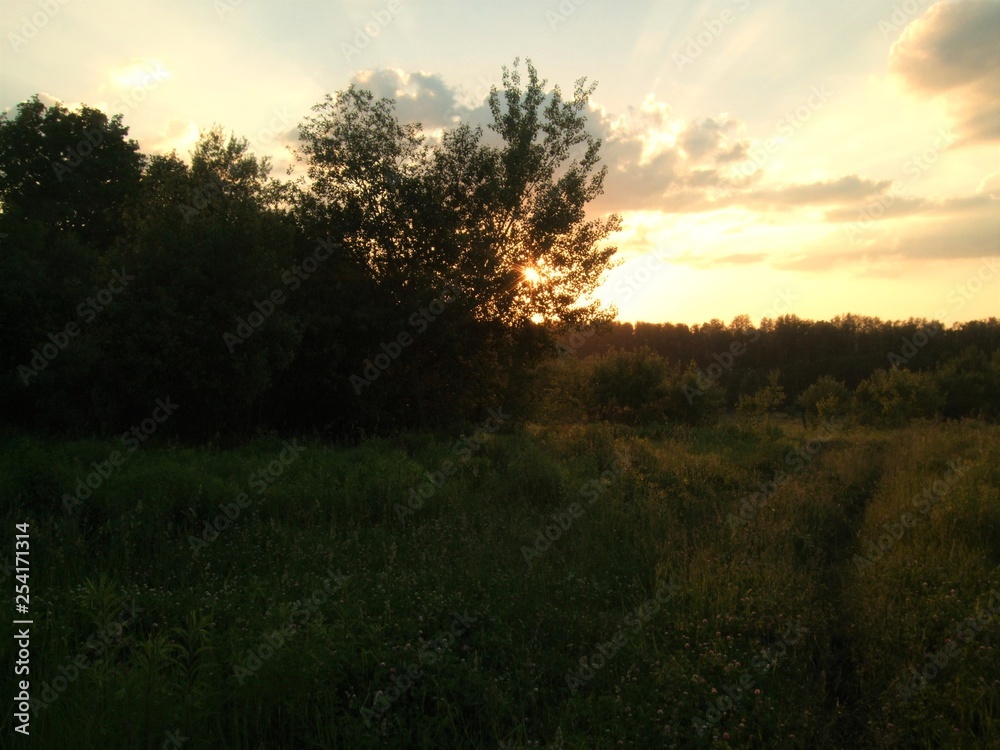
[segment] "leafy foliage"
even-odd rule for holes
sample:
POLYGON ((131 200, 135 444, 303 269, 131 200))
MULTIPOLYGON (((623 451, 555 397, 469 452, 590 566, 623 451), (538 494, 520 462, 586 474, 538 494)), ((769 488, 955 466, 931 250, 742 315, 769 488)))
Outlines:
POLYGON ((803 409, 807 421, 820 422, 845 415, 850 408, 851 398, 851 393, 843 383, 829 376, 823 376, 803 391, 798 400, 799 405, 803 409))

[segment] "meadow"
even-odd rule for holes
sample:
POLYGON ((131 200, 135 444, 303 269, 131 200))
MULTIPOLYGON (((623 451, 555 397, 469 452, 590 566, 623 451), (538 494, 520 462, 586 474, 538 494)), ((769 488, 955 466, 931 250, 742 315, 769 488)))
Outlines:
MULTIPOLYGON (((241 447, 187 446, 149 440, 115 466, 108 459, 123 442, 52 440, 12 433, 0 442, 4 530, 29 523, 31 552, 33 746, 59 748, 593 748, 878 748, 987 747, 1000 745, 1000 427, 976 421, 919 421, 893 429, 836 422, 807 427, 779 416, 763 424, 727 419, 715 426, 493 423, 454 434, 407 433, 350 444, 263 436, 241 447), (79 488, 96 471, 97 488, 79 488)), ((6 542, 1 577, 13 588, 12 544, 6 542)), ((13 737, 9 710, 0 719, 0 738, 13 737)), ((3 663, 14 663, 13 642, 4 639, 3 663)))

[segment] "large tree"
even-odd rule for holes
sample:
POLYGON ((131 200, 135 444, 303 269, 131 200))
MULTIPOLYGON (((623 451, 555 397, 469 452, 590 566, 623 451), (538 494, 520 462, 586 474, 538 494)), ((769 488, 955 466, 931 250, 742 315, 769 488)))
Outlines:
POLYGON ((525 86, 516 60, 513 69, 503 68, 503 89, 493 88, 490 95, 491 134, 465 124, 445 133, 433 151, 424 179, 427 204, 425 222, 437 259, 448 275, 475 303, 476 318, 515 327, 541 320, 557 325, 583 325, 610 318, 612 313, 590 297, 611 265, 615 248, 601 243, 620 226, 620 217, 587 218, 586 205, 602 193, 606 167, 599 166, 601 141, 586 130, 586 110, 595 86, 577 80, 572 99, 565 99, 558 85, 549 91, 529 61, 525 86))
POLYGON ((361 317, 371 327, 353 361, 405 328, 408 317, 448 289, 453 296, 445 315, 422 335, 405 361, 392 368, 400 390, 398 407, 427 411, 424 394, 435 384, 448 383, 453 397, 435 406, 435 414, 456 407, 465 414, 501 397, 509 373, 536 352, 551 329, 608 320, 613 314, 591 298, 616 250, 602 243, 621 224, 617 216, 587 219, 585 206, 602 191, 606 170, 598 165, 601 142, 586 131, 586 110, 594 87, 578 80, 571 99, 565 99, 558 87, 548 90, 529 61, 525 84, 516 60, 513 70, 504 68, 502 92, 495 87, 490 96, 491 132, 461 124, 428 145, 419 123, 399 123, 393 102, 354 87, 327 98, 301 126, 301 156, 308 169, 297 204, 301 224, 320 234, 327 225, 339 228, 345 241, 344 260, 369 279, 373 314, 361 317))
POLYGON ((57 103, 48 107, 36 96, 18 105, 15 116, 0 113, 0 202, 7 217, 43 221, 48 229, 74 233, 84 242, 101 248, 109 246, 118 235, 123 211, 128 199, 137 189, 144 162, 137 143, 130 139, 121 115, 109 117, 99 110, 85 106, 74 112, 57 103))
POLYGON ((227 137, 218 126, 202 134, 192 154, 190 167, 174 155, 152 157, 128 218, 129 231, 113 257, 135 277, 127 291, 102 320, 102 349, 107 351, 96 368, 102 375, 94 390, 100 412, 111 425, 140 418, 155 398, 171 397, 181 407, 170 425, 192 435, 249 430, 257 419, 253 409, 275 375, 292 360, 300 335, 287 309, 295 279, 285 279, 284 272, 296 262, 292 224, 276 206, 277 187, 269 179, 269 162, 252 153, 246 138, 227 137))
POLYGON ((0 114, 0 368, 0 412, 12 421, 55 426, 76 418, 85 399, 82 374, 90 352, 88 341, 92 307, 88 299, 111 280, 105 260, 123 232, 125 210, 139 183, 145 161, 119 115, 111 117, 86 105, 73 112, 59 104, 47 106, 36 96, 18 105, 15 114, 0 114))

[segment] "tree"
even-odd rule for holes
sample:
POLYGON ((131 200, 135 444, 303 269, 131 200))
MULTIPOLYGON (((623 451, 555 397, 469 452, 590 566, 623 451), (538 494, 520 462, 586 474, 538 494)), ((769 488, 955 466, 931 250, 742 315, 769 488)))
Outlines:
POLYGON ((298 224, 320 234, 335 225, 343 235, 346 270, 368 280, 359 308, 332 316, 337 301, 328 297, 314 312, 314 318, 338 319, 345 339, 355 339, 342 363, 356 370, 380 345, 406 331, 411 316, 448 290, 451 302, 431 327, 420 327, 418 339, 374 387, 356 395, 358 409, 377 404, 377 413, 472 414, 502 400, 512 372, 540 357, 551 330, 609 319, 612 314, 590 298, 616 250, 600 243, 619 226, 619 217, 588 221, 584 206, 602 191, 605 170, 598 168, 600 141, 586 133, 584 112, 592 89, 578 81, 572 101, 564 100, 558 87, 548 93, 529 62, 527 87, 523 89, 516 61, 514 72, 504 68, 504 92, 491 91, 492 141, 479 129, 464 125, 445 132, 436 144, 426 146, 419 123, 399 124, 392 101, 352 87, 326 99, 300 127, 302 143, 299 155, 308 168, 295 204, 298 224))
POLYGON ((293 224, 274 206, 276 187, 268 181, 268 162, 253 155, 245 138, 226 137, 218 127, 202 134, 192 154, 190 168, 174 155, 152 158, 128 217, 129 231, 112 260, 135 276, 128 289, 100 321, 99 361, 93 364, 98 379, 93 388, 101 421, 109 428, 143 417, 154 399, 169 397, 180 406, 168 429, 195 435, 246 431, 260 420, 251 412, 276 375, 290 363, 301 335, 286 307, 296 281, 283 273, 296 262, 293 224))
POLYGON ((752 419, 757 419, 763 416, 766 425, 769 421, 770 414, 782 405, 786 399, 784 390, 780 384, 780 371, 776 369, 769 372, 768 383, 752 394, 742 394, 738 399, 737 409, 740 414, 748 415, 752 419))
POLYGON ((725 392, 717 381, 707 378, 699 369, 693 359, 686 369, 676 368, 672 375, 666 401, 666 414, 667 420, 690 425, 698 425, 715 424, 725 409, 725 392))
POLYGON ((965 416, 978 416, 995 419, 1000 415, 1000 350, 995 351, 991 360, 979 347, 971 346, 940 365, 935 373, 936 380, 943 399, 942 412, 946 418, 959 418, 965 416))
POLYGON ((565 101, 558 85, 549 93, 530 60, 527 64, 528 81, 524 89, 517 60, 513 70, 503 67, 503 93, 494 86, 488 101, 493 121, 489 128, 501 138, 501 146, 482 143, 482 131, 465 128, 442 142, 438 163, 451 168, 438 170, 439 186, 455 205, 477 207, 473 211, 455 210, 453 261, 478 301, 477 314, 513 326, 540 319, 556 324, 581 327, 613 316, 589 298, 610 266, 616 248, 600 244, 621 225, 619 216, 587 220, 585 205, 602 193, 607 167, 599 167, 601 141, 587 133, 585 112, 596 85, 587 86, 584 78, 576 82, 573 98, 565 101))
POLYGON ((0 204, 6 217, 26 221, 37 220, 47 228, 60 233, 73 232, 85 243, 97 248, 108 248, 119 234, 122 215, 128 199, 137 189, 144 162, 137 143, 129 138, 120 114, 109 119, 102 111, 85 106, 73 113, 60 104, 47 107, 36 96, 18 105, 16 116, 0 115, 0 204))
POLYGON ((861 382, 855 390, 852 400, 852 411, 862 423, 889 426, 896 426, 914 418, 931 418, 938 414, 942 401, 936 382, 932 374, 912 371, 901 368, 875 370, 870 377, 861 382))
POLYGON ((667 361, 647 348, 631 351, 614 350, 592 359, 588 381, 592 413, 596 418, 637 423, 662 420, 669 368, 667 361))
POLYGON ((85 106, 73 112, 58 104, 48 107, 36 96, 18 105, 15 116, 0 113, 0 365, 4 372, 0 385, 0 412, 15 422, 58 427, 74 420, 85 403, 87 391, 80 377, 89 353, 90 318, 87 300, 109 282, 106 259, 123 232, 125 208, 138 187, 144 161, 120 116, 109 118, 101 111, 85 106), (39 355, 44 348, 51 356, 39 355))
POLYGON ((807 420, 814 422, 844 415, 850 407, 851 395, 845 384, 828 375, 824 375, 803 391, 798 400, 807 420))

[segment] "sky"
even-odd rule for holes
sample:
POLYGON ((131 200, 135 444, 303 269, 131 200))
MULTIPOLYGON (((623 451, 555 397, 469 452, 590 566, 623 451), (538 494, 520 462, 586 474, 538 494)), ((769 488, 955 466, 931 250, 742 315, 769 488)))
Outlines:
POLYGON ((216 124, 247 138, 256 153, 270 156, 278 177, 292 164, 298 125, 323 98, 354 83, 395 100, 401 120, 421 122, 429 134, 463 121, 487 124, 486 96, 515 58, 531 59, 542 77, 568 94, 580 77, 596 82, 587 127, 602 139, 606 192, 589 207, 592 217, 620 213, 623 230, 610 238, 620 260, 596 294, 628 321, 697 323, 747 314, 755 322, 787 313, 818 320, 851 313, 890 319, 933 318, 949 323, 1000 315, 1000 2, 994 0, 504 0, 5 0, 0 7, 0 110, 11 110, 30 96, 119 113, 144 152, 188 155, 200 133, 216 124))

